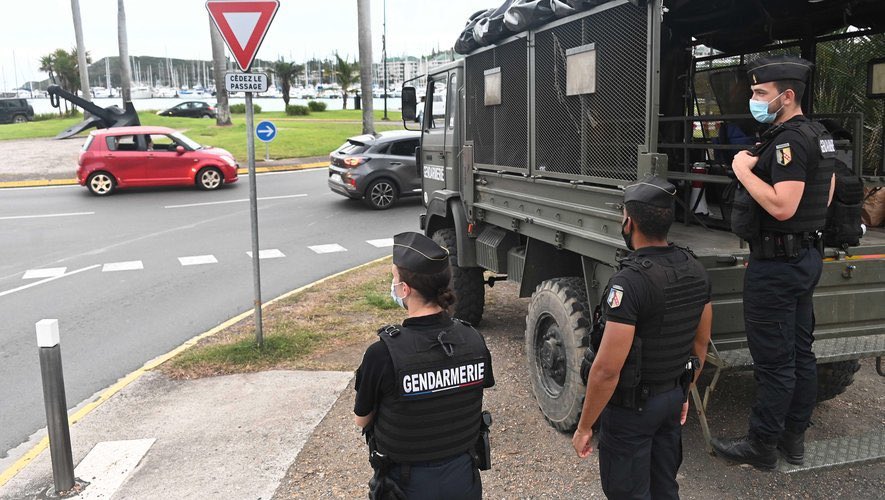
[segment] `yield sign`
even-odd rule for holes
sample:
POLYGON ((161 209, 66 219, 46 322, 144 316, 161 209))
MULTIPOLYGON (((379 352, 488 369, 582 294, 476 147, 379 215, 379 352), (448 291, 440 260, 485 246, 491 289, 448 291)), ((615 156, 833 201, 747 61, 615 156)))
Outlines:
POLYGON ((206 6, 211 18, 221 33, 227 45, 242 71, 248 71, 271 22, 279 6, 279 0, 207 0, 206 6))

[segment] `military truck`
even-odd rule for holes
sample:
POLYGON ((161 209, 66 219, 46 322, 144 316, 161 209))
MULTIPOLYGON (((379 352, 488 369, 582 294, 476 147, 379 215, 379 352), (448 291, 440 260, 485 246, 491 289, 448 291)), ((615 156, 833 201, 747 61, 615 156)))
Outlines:
MULTIPOLYGON (((451 251, 457 316, 476 325, 482 321, 485 288, 504 278, 518 284, 520 297, 531 297, 525 327, 526 372, 541 410, 551 425, 564 432, 576 428, 585 389, 578 372, 590 323, 590 313, 626 250, 621 234, 623 186, 648 174, 662 175, 680 187, 677 221, 670 232, 671 242, 691 248, 709 272, 713 283, 713 336, 706 372, 714 374, 703 396, 693 391, 707 441, 710 436, 704 411, 722 370, 752 367, 745 337, 741 293, 749 248, 728 230, 728 206, 721 189, 733 181, 729 173, 730 157, 754 144, 755 124, 748 112, 749 89, 744 62, 764 54, 797 54, 817 64, 802 106, 808 116, 832 121, 841 156, 869 186, 881 185, 883 106, 867 88, 882 88, 885 69, 877 65, 885 50, 885 3, 875 0, 796 1, 616 0, 568 3, 585 9, 503 37, 425 75, 425 95, 446 95, 444 111, 425 105, 417 167, 423 176, 422 230, 451 251), (701 189, 707 210, 698 210, 701 189)), ((861 358, 874 358, 880 373, 885 344, 885 231, 869 227, 857 247, 826 248, 822 276, 815 297, 819 400, 833 398, 851 384, 861 358)), ((864 437, 872 452, 840 456, 840 460, 856 461, 884 456, 882 434, 864 437)), ((414 126, 416 88, 407 83, 403 89, 403 114, 405 127, 414 126)), ((845 441, 821 445, 841 449, 845 441)))

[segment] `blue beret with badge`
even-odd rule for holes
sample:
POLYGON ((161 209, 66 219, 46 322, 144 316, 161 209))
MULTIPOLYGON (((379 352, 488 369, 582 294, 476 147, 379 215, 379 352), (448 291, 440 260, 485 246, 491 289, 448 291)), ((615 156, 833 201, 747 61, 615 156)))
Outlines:
POLYGON ((651 175, 625 187, 624 194, 624 203, 633 201, 643 203, 662 208, 674 208, 676 190, 675 186, 659 176, 651 175))
POLYGON ((449 252, 431 239, 422 234, 414 232, 404 232, 394 236, 393 251, 393 264, 399 268, 422 274, 434 274, 445 270, 449 265, 449 252))
POLYGON ((749 63, 747 67, 747 72, 751 85, 761 84, 769 82, 791 80, 806 83, 810 76, 813 67, 812 63, 799 57, 783 56, 767 56, 758 58, 749 63))

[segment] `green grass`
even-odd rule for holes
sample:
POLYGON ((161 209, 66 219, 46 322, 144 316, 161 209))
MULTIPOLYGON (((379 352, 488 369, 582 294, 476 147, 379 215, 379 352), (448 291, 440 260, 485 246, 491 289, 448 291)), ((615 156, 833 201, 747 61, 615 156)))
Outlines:
POLYGON ((406 313, 389 298, 389 288, 392 277, 389 258, 331 279, 266 307, 263 316, 265 337, 263 348, 258 348, 255 339, 254 322, 250 319, 232 325, 215 335, 207 338, 162 365, 160 369, 169 376, 178 379, 187 379, 233 373, 239 373, 270 369, 317 369, 350 370, 358 360, 337 356, 355 346, 364 345, 377 339, 376 330, 382 325, 400 322, 406 313))
POLYGON ((194 349, 187 351, 175 359, 178 369, 186 370, 197 366, 214 365, 228 365, 251 366, 257 368, 304 356, 312 352, 314 348, 322 339, 322 335, 317 332, 300 329, 292 329, 292 325, 283 323, 278 325, 265 337, 263 346, 259 349, 254 338, 243 338, 233 343, 212 345, 201 349, 194 349))
MULTIPOLYGON (((350 137, 361 133, 361 111, 351 110, 337 110, 314 113, 303 117, 287 117, 284 112, 272 112, 255 114, 255 124, 262 120, 274 120, 278 130, 277 136, 270 146, 270 159, 298 158, 327 155, 350 137)), ((201 143, 227 149, 242 163, 247 161, 246 146, 245 115, 232 115, 233 126, 227 127, 217 127, 214 120, 204 119, 161 117, 149 112, 141 112, 139 116, 142 124, 164 126, 183 131, 189 137, 201 143)), ((0 125, 0 140, 53 137, 59 132, 81 121, 78 117, 21 124, 0 125)), ((375 131, 402 130, 402 125, 400 113, 389 113, 390 122, 381 121, 382 112, 376 111, 375 131)), ((264 144, 256 140, 256 158, 264 158, 264 144)))

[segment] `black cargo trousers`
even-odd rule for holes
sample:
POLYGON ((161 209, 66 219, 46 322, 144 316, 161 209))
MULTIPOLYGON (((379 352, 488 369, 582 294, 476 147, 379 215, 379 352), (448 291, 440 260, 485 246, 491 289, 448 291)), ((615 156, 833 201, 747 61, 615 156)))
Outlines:
POLYGON ((816 358, 812 350, 814 325, 815 325, 812 296, 822 272, 822 257, 816 248, 802 248, 798 256, 792 258, 780 257, 769 259, 758 259, 751 256, 745 275, 743 294, 744 315, 748 346, 754 362, 754 374, 757 384, 757 394, 749 419, 750 436, 768 443, 776 443, 785 428, 792 432, 803 432, 808 427, 816 400, 817 383, 816 358))
POLYGON ((682 449, 680 415, 685 398, 682 388, 678 388, 653 396, 645 401, 642 410, 624 408, 611 404, 607 405, 600 417, 599 452, 599 464, 602 490, 609 500, 679 500, 676 476, 682 461, 682 449))

